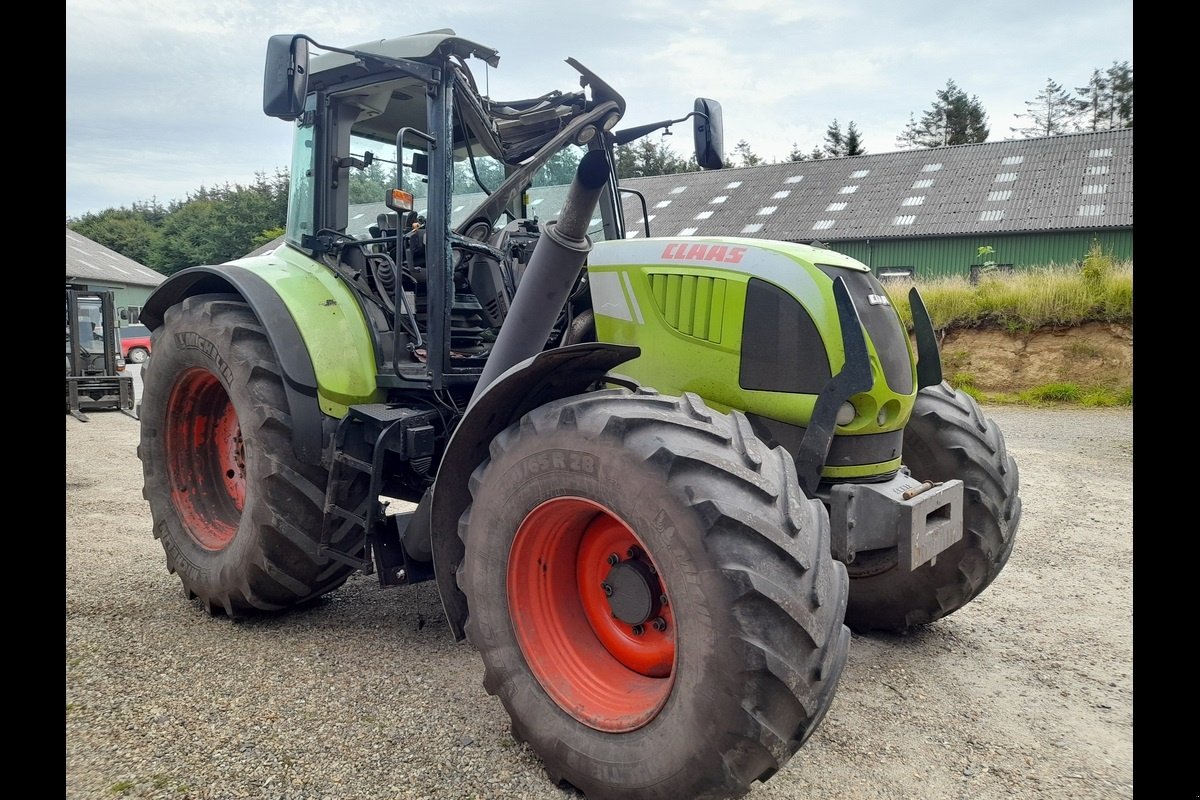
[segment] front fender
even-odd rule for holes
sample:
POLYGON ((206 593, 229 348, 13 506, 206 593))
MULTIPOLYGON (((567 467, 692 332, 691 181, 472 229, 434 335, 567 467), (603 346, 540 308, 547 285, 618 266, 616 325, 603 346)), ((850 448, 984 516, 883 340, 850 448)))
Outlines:
POLYGON ((519 363, 497 378, 470 406, 451 437, 441 461, 434 484, 431 508, 431 529, 434 570, 442 605, 455 640, 462 640, 468 608, 466 598, 458 588, 455 573, 464 555, 464 545, 458 534, 458 521, 470 502, 469 477, 487 456, 492 439, 530 410, 557 399, 584 392, 592 384, 601 380, 613 367, 639 356, 640 348, 600 343, 586 343, 548 350, 519 363))

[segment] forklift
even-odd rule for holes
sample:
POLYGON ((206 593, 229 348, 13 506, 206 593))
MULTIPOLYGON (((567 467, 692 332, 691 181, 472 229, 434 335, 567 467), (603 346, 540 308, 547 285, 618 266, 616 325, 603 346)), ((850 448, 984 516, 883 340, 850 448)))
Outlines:
POLYGON ((133 376, 125 373, 125 363, 119 349, 115 306, 112 292, 84 290, 68 286, 65 290, 66 328, 66 412, 85 423, 90 419, 83 413, 82 404, 86 403, 90 410, 119 410, 136 419, 133 376))

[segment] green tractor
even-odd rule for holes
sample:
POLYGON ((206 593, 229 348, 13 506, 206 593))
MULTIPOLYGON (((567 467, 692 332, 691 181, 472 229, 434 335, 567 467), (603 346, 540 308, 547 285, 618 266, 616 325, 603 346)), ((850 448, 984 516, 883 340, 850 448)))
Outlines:
POLYGON ((551 777, 596 799, 736 797, 783 768, 824 718, 847 657, 851 630, 909 631, 957 611, 992 583, 1008 559, 1019 522, 1018 473, 1000 432, 971 398, 943 383, 934 329, 915 289, 908 296, 916 319, 913 345, 885 290, 865 265, 828 249, 759 239, 629 237, 613 155, 617 146, 690 119, 700 168, 722 168, 721 105, 701 97, 683 118, 621 129, 625 100, 574 58, 581 89, 507 102, 481 95, 467 60, 497 66, 498 51, 441 30, 347 48, 324 46, 301 34, 270 37, 264 80, 264 113, 295 124, 286 241, 267 254, 183 270, 158 287, 143 311, 156 355, 145 367, 139 451, 155 534, 187 595, 213 614, 240 616, 296 607, 337 589, 354 573, 375 574, 383 588, 435 579, 450 631, 479 650, 486 686, 511 715, 513 735, 536 750, 551 777))

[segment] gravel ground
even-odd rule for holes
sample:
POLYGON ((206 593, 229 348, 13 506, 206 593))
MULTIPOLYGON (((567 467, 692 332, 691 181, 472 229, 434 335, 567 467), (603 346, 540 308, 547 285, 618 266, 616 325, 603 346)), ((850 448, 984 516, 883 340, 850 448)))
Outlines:
MULTIPOLYGON (((507 714, 481 687, 482 664, 468 645, 452 642, 433 584, 382 590, 373 576, 358 576, 310 608, 242 622, 210 617, 183 597, 177 579, 167 573, 142 494, 136 420, 117 412, 95 412, 87 424, 66 416, 66 797, 315 800, 418 798, 572 798, 548 782, 534 753, 510 738, 507 714)), ((857 799, 1132 798, 1132 413, 1129 409, 1055 410, 988 406, 986 412, 1001 425, 1020 470, 1024 517, 1009 566, 986 592, 962 610, 911 636, 856 636, 829 715, 794 759, 749 798, 857 799)))

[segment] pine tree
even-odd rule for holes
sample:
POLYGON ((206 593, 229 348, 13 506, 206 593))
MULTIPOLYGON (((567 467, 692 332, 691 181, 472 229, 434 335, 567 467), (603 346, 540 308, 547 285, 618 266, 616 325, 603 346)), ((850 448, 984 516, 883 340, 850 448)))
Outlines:
POLYGON ((843 142, 843 155, 848 156, 854 156, 866 154, 866 150, 862 145, 860 132, 858 130, 854 121, 851 121, 847 128, 843 142))
POLYGON ((843 135, 836 117, 828 127, 825 136, 824 153, 830 157, 838 157, 844 155, 844 144, 843 135))
POLYGON ((934 147, 985 142, 989 133, 986 113, 977 96, 968 96, 952 80, 948 80, 945 88, 937 91, 935 101, 918 122, 911 113, 910 120, 904 131, 897 138, 897 146, 902 148, 913 147, 934 147))
POLYGON ((791 151, 789 153, 786 160, 790 162, 796 162, 806 160, 806 156, 799 148, 797 143, 793 142, 791 151))
POLYGON ((1078 129, 1076 122, 1079 112, 1079 101, 1052 79, 1047 79, 1045 85, 1034 101, 1025 101, 1027 113, 1013 115, 1019 119, 1029 118, 1033 123, 1026 127, 1009 129, 1025 138, 1051 136, 1069 132, 1078 129))
POLYGON ((1129 62, 1115 62, 1106 72, 1111 92, 1111 98, 1112 118, 1111 127, 1133 127, 1133 75, 1129 62))
POLYGON ((763 163, 762 158, 753 153, 751 146, 747 140, 743 139, 738 141, 735 147, 735 152, 740 158, 742 163, 739 165, 745 167, 754 166, 763 163))
POLYGON ((1095 69, 1085 87, 1075 87, 1078 94, 1077 108, 1080 116, 1080 129, 1088 131, 1096 131, 1108 129, 1112 126, 1110 111, 1112 104, 1111 88, 1106 74, 1099 69, 1095 69))

